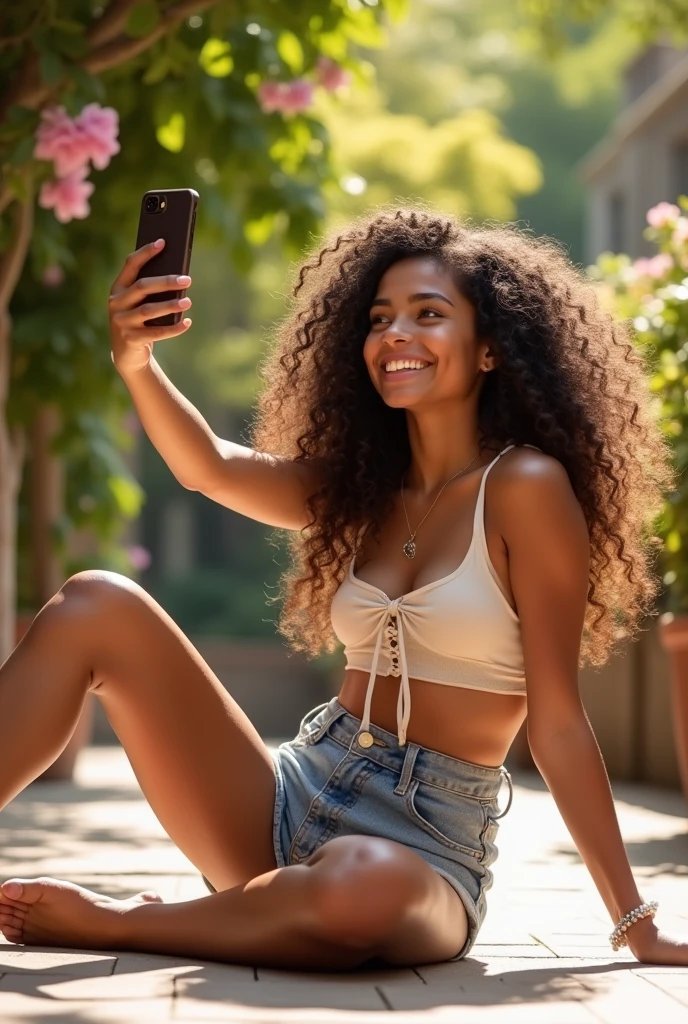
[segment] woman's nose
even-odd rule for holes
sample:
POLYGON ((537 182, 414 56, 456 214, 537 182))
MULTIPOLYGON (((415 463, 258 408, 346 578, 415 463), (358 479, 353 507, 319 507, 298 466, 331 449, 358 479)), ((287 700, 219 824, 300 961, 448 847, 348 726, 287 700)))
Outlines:
POLYGON ((385 340, 397 340, 404 341, 409 339, 412 335, 409 324, 401 316, 395 320, 391 322, 384 333, 385 340))

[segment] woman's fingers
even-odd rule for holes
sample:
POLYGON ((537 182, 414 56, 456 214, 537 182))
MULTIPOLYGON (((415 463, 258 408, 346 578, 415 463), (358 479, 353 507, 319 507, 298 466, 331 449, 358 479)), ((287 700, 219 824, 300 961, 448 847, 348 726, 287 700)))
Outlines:
POLYGON ((183 333, 190 327, 192 322, 190 318, 184 318, 176 324, 135 328, 127 328, 126 333, 126 343, 132 350, 155 343, 155 342, 171 338, 183 333))
POLYGON ((142 266, 165 247, 165 239, 159 239, 141 247, 128 255, 120 273, 113 284, 111 291, 114 295, 134 283, 142 266))
POLYGON ((161 277, 140 278, 128 287, 110 296, 110 308, 114 311, 130 309, 140 304, 147 295, 172 291, 177 291, 187 288, 191 283, 191 278, 187 275, 166 275, 161 277))
POLYGON ((171 313, 175 313, 190 308, 192 302, 190 298, 184 297, 179 299, 175 298, 163 301, 144 303, 132 309, 125 309, 114 313, 112 318, 120 328, 132 328, 142 327, 145 321, 171 313))

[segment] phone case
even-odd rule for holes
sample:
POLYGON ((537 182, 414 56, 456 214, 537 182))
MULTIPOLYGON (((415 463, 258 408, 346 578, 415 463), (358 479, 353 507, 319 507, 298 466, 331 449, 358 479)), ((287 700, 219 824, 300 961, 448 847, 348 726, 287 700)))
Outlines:
MULTIPOLYGON (((164 237, 166 244, 162 251, 151 258, 141 269, 137 277, 147 277, 171 274, 180 275, 189 273, 197 206, 200 194, 189 188, 149 190, 142 197, 136 248, 164 237), (157 197, 157 210, 147 209, 155 203, 157 197)), ((145 326, 172 325, 178 323, 182 316, 182 310, 144 321, 145 326)), ((184 296, 186 289, 146 295, 145 302, 156 302, 184 296)))

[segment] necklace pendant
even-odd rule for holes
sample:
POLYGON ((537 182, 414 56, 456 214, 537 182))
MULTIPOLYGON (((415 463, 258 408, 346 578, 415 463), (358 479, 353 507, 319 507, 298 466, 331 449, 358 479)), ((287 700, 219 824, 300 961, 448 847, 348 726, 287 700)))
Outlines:
POLYGON ((416 546, 413 540, 409 539, 403 546, 403 551, 407 558, 412 559, 415 557, 416 550, 416 546))

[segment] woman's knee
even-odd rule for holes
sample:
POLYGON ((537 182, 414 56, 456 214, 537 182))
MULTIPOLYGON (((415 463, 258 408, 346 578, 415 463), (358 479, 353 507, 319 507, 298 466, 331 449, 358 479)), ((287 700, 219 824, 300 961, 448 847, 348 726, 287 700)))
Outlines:
POLYGON ((66 580, 52 601, 56 601, 61 595, 72 603, 76 602, 88 608, 92 608, 98 605, 115 601, 130 600, 132 596, 140 598, 146 593, 136 582, 121 574, 107 570, 92 569, 76 573, 66 580))
POLYGON ((429 895, 429 886, 424 865, 415 855, 398 844, 381 838, 350 836, 333 839, 318 850, 307 862, 312 872, 312 906, 317 931, 327 941, 367 951, 372 956, 389 942, 408 919, 424 905, 429 895))

